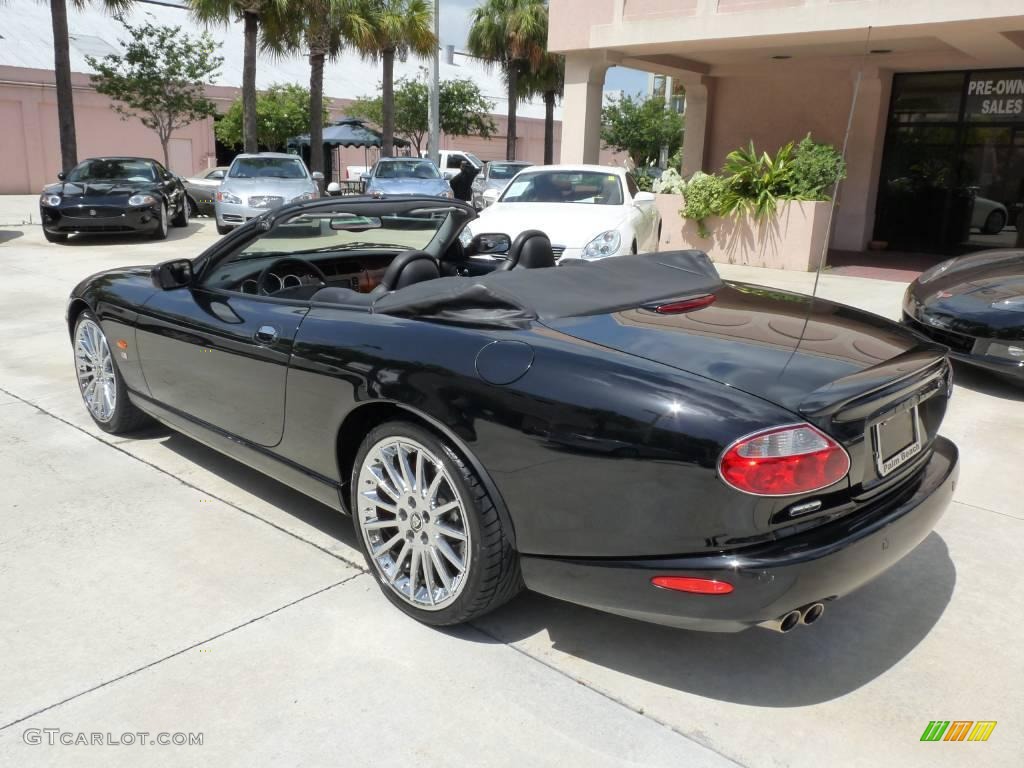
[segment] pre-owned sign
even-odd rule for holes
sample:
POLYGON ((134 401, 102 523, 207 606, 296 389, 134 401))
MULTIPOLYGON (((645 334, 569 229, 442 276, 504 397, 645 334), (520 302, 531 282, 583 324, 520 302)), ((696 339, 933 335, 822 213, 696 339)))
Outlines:
POLYGON ((1013 71, 987 72, 973 73, 969 79, 965 109, 968 119, 987 121, 1024 121, 1024 69, 1013 71))

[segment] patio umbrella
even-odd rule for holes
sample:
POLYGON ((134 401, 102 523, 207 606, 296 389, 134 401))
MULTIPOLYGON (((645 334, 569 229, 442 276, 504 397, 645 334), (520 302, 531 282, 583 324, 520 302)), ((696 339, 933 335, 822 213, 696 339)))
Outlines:
MULTIPOLYGON (((323 142, 326 149, 336 147, 364 147, 364 163, 369 166, 367 152, 370 147, 380 148, 382 144, 382 136, 380 132, 366 125, 362 120, 354 118, 345 118, 324 127, 323 132, 323 142)), ((287 145, 289 149, 299 150, 303 147, 308 147, 310 143, 310 137, 308 133, 288 139, 287 145)), ((395 146, 408 147, 410 142, 395 136, 394 141, 395 146)))

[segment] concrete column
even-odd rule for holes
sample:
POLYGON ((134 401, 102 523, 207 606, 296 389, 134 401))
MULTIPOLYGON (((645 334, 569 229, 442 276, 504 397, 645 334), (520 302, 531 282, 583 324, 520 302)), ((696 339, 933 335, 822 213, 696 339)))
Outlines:
POLYGON ((709 129, 710 101, 713 94, 712 78, 702 75, 680 78, 686 89, 685 129, 683 146, 681 175, 686 178, 698 171, 706 171, 709 129))
POLYGON ((560 163, 582 163, 595 164, 599 161, 600 147, 601 112, 603 99, 603 88, 606 71, 611 65, 603 55, 570 53, 565 58, 565 76, 560 163))
POLYGON ((865 71, 861 81, 851 129, 847 155, 847 179, 840 185, 838 206, 833 224, 831 247, 839 250, 862 251, 873 236, 878 185, 885 135, 887 112, 890 97, 892 73, 876 70, 865 71))

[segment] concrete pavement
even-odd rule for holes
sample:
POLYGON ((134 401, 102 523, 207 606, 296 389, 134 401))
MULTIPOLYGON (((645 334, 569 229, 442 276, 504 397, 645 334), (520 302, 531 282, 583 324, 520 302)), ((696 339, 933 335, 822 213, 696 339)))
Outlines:
MULTIPOLYGON (((819 625, 784 636, 758 631, 720 637, 655 627, 528 595, 471 626, 438 632, 406 619, 379 594, 354 548, 349 521, 307 498, 179 435, 157 428, 133 440, 114 439, 94 429, 77 394, 63 312, 65 297, 78 279, 101 268, 195 254, 217 237, 209 220, 199 220, 162 243, 121 238, 48 246, 35 227, 0 229, 0 411, 3 514, 0 523, 0 765, 575 765, 1016 766, 1024 749, 1024 641, 1016 562, 1024 537, 1024 507, 1016 492, 1024 432, 1024 390, 962 370, 944 433, 960 444, 964 458, 957 500, 933 534, 901 564, 861 591, 832 605, 819 625), (67 732, 203 732, 203 746, 48 746, 23 743, 25 728, 58 728, 67 732), (933 719, 998 720, 989 743, 922 744, 918 737, 933 719)), ((891 316, 898 314, 901 284, 824 275, 821 294, 891 316)), ((812 275, 722 266, 725 277, 808 291, 812 275)))

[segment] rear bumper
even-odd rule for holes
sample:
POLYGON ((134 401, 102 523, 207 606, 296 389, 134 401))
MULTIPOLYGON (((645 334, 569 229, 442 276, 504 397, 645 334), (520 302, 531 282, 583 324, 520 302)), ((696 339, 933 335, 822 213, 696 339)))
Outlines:
POLYGON ((853 591, 888 570, 924 540, 950 503, 959 473, 958 450, 952 442, 940 437, 934 443, 933 453, 915 490, 883 509, 874 509, 778 541, 742 550, 717 554, 636 559, 563 559, 522 555, 522 572, 528 589, 567 601, 645 621, 704 631, 734 632, 780 616, 789 611, 812 602, 840 597, 853 591), (649 581, 656 575, 686 576, 726 581, 735 587, 728 595, 694 595, 656 588, 649 581))

